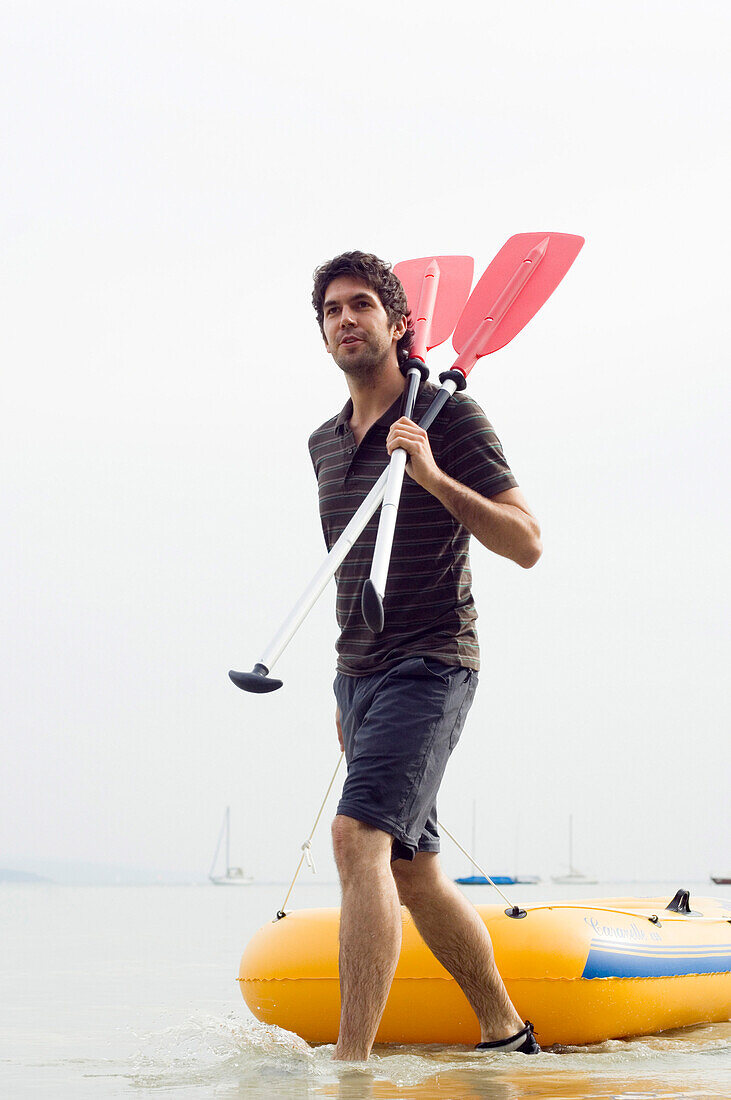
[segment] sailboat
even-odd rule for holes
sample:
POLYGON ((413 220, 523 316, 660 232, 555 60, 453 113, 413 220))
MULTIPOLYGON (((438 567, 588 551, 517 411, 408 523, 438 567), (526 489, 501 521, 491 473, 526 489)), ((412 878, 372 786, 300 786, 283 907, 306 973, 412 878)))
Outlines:
POLYGON ((230 858, 230 807, 226 806, 222 827, 209 873, 209 880, 216 885, 250 885, 253 881, 253 877, 246 874, 241 867, 231 865, 230 858), (225 836, 225 852, 226 856, 225 867, 225 874, 215 876, 214 872, 218 861, 219 853, 225 836))
POLYGON ((598 880, 574 868, 573 863, 573 823, 572 814, 569 817, 569 859, 568 864, 569 868, 568 873, 561 875, 557 875, 551 876, 553 882, 557 884, 570 885, 589 885, 596 884, 598 880))
MULTIPOLYGON (((540 880, 538 876, 530 875, 492 875, 489 880, 484 874, 468 874, 457 878, 453 881, 461 885, 487 885, 491 882, 496 885, 537 884, 540 880)), ((472 809, 472 845, 471 850, 474 855, 476 851, 476 800, 473 800, 472 809)))

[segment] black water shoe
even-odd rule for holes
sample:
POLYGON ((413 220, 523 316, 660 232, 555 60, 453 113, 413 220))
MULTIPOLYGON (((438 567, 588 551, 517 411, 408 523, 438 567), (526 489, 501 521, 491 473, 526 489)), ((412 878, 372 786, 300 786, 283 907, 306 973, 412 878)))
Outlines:
POLYGON ((533 1025, 527 1020, 525 1026, 515 1035, 505 1039, 489 1042, 478 1043, 475 1049, 493 1052, 519 1052, 525 1054, 539 1054, 542 1050, 533 1035, 533 1025))

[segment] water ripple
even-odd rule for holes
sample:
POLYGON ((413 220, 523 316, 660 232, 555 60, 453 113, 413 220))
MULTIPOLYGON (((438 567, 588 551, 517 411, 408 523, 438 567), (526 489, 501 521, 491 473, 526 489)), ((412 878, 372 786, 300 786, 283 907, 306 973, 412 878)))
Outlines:
POLYGON ((477 1054, 472 1048, 376 1046, 369 1063, 345 1064, 332 1062, 333 1045, 311 1047, 297 1036, 276 1027, 245 1020, 232 1013, 223 1018, 198 1013, 183 1023, 144 1037, 128 1082, 136 1091, 173 1092, 177 1097, 206 1095, 267 1100, 301 1100, 305 1097, 330 1097, 339 1100, 509 1100, 703 1100, 726 1100, 731 1094, 731 1024, 717 1024, 624 1041, 613 1040, 587 1047, 556 1047, 533 1058, 521 1055, 477 1054))

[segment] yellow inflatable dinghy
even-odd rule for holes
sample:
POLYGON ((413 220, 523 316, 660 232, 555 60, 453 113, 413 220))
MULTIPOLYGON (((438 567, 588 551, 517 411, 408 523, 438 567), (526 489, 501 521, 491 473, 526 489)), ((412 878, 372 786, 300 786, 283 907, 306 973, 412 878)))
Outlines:
MULTIPOLYGON (((707 1022, 726 1021, 731 1015, 731 908, 712 898, 695 898, 689 906, 687 892, 679 891, 667 909, 669 898, 616 898, 555 903, 532 907, 518 920, 499 905, 476 907, 490 932, 499 969, 521 1017, 532 1021, 540 1044, 583 1044, 707 1022)), ((338 909, 297 910, 261 929, 246 947, 238 976, 245 1001, 258 1020, 295 1032, 309 1043, 333 1043, 337 1037, 340 1007, 338 977, 338 909)), ((407 912, 403 910, 403 944, 394 982, 376 1039, 380 1043, 470 1045, 480 1041, 476 1017, 459 987, 425 946, 407 912)))

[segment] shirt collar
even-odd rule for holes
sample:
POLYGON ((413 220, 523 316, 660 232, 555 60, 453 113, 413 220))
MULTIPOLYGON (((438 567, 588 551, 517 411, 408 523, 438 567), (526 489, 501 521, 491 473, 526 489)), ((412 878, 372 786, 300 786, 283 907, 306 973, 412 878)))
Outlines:
MULTIPOLYGON (((388 427, 398 418, 400 409, 403 399, 403 394, 374 422, 381 426, 388 427)), ((339 434, 343 434, 353 414, 353 406, 352 399, 349 398, 345 405, 337 417, 335 425, 335 431, 339 434)))
POLYGON ((335 431, 342 435, 353 413, 353 408, 352 399, 349 398, 336 420, 335 427, 335 431))

